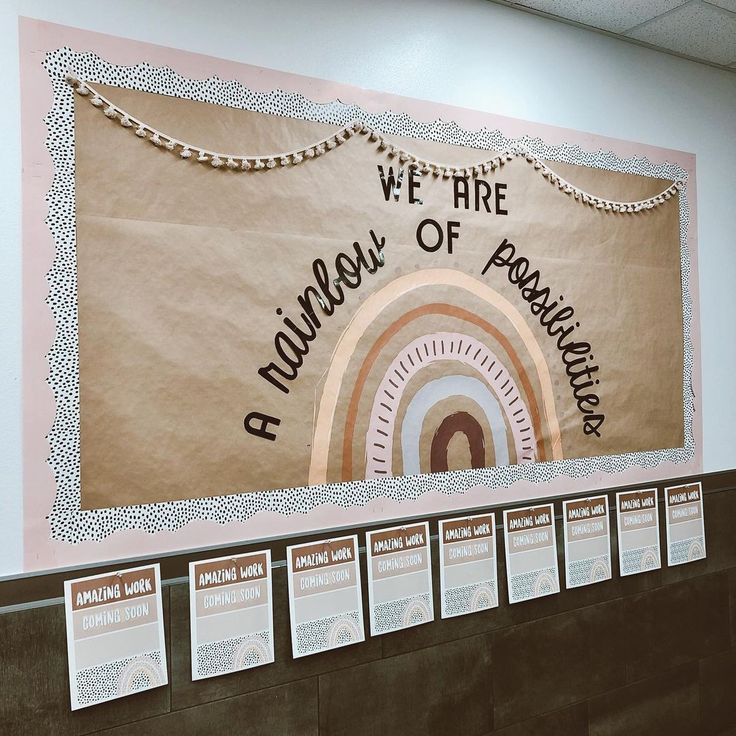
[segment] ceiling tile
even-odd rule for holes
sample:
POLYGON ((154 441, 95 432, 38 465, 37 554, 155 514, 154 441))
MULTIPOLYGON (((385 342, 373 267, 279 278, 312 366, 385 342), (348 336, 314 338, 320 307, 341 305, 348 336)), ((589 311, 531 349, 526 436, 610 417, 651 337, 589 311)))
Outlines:
POLYGON ((736 0, 707 0, 710 4, 715 5, 730 11, 736 13, 736 0))
POLYGON ((704 2, 698 2, 685 5, 664 16, 655 18, 641 27, 625 34, 626 36, 684 54, 718 64, 727 65, 732 63, 736 57, 736 15, 732 15, 704 2))
POLYGON ((613 32, 620 33, 681 5, 688 0, 649 0, 645 3, 638 0, 620 0, 616 1, 590 0, 514 0, 515 4, 541 11, 591 26, 613 32))

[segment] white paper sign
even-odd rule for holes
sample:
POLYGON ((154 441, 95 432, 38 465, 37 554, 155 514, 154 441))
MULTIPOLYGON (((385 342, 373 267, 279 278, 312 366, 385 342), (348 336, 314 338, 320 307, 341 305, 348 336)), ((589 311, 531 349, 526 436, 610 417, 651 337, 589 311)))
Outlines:
POLYGON ((367 532, 366 537, 368 582, 371 635, 379 635, 433 621, 434 617, 428 522, 367 532))
POLYGON ((608 507, 608 499, 606 495, 563 502, 563 519, 566 577, 566 588, 571 589, 611 579, 611 558, 610 529, 608 507))
POLYGON ((64 585, 71 707, 75 710, 167 684, 168 680, 159 565, 155 564, 66 581, 64 585))
POLYGON ((441 614, 442 618, 449 618, 492 608, 498 606, 495 514, 490 514, 444 520, 439 521, 441 614))
POLYGON ((365 640, 357 535, 287 547, 289 601, 293 658, 300 657, 360 642, 365 640))
POLYGON ((705 558, 706 554, 702 490, 702 486, 700 482, 681 486, 665 488, 667 549, 668 553, 668 565, 672 566, 686 563, 705 558))
POLYGON ((509 602, 514 603, 558 593, 559 589, 559 578, 554 513, 554 509, 552 503, 538 506, 512 510, 504 510, 504 531, 509 602))
POLYGON ((191 651, 192 679, 197 680, 260 666, 274 661, 271 565, 270 549, 247 554, 199 561, 189 563, 191 651))
POLYGON ((661 567, 657 494, 656 488, 638 491, 617 493, 617 520, 620 575, 625 576, 657 569, 661 567))

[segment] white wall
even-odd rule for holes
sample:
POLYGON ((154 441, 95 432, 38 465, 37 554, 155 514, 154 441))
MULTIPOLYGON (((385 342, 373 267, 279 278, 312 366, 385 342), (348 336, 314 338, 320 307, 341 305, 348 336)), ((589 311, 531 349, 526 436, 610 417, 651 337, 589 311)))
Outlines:
POLYGON ((731 188, 736 168, 736 76, 480 0, 353 0, 28 0, 0 0, 0 88, 3 92, 3 140, 0 151, 0 481, 0 574, 20 570, 21 482, 20 342, 20 181, 17 16, 22 15, 296 73, 697 153, 703 374, 704 470, 709 471, 736 467, 736 329, 736 206, 731 188))

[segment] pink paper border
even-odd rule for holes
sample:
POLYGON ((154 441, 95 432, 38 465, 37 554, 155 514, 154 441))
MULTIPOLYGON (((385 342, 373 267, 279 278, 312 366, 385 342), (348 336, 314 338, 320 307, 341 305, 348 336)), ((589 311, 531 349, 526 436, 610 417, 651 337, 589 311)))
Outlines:
MULTIPOLYGON (((349 509, 326 505, 310 512, 287 517, 265 512, 245 522, 216 523, 198 520, 175 532, 120 531, 101 542, 85 542, 74 545, 51 540, 46 516, 55 496, 55 483, 47 461, 49 449, 46 437, 55 416, 55 401, 46 380, 48 372, 47 354, 56 330, 50 309, 41 306, 49 292, 46 277, 54 256, 54 243, 44 221, 46 212, 45 197, 51 185, 54 168, 45 146, 47 131, 43 119, 52 104, 51 86, 42 64, 46 52, 64 46, 96 53, 113 64, 130 65, 145 60, 155 66, 167 65, 183 76, 198 79, 214 76, 236 80, 255 90, 268 91, 277 88, 297 92, 316 102, 328 102, 337 99, 373 112, 405 112, 418 121, 453 120, 466 129, 497 128, 509 137, 534 136, 556 145, 566 142, 588 150, 611 149, 620 157, 644 156, 654 163, 675 162, 687 171, 691 221, 688 236, 691 263, 690 290, 693 304, 692 335, 694 358, 692 381, 696 404, 693 427, 696 450, 694 460, 679 464, 665 462, 651 469, 633 468, 615 474, 599 472, 583 478, 558 478, 546 484, 546 490, 559 495, 631 484, 643 484, 702 472, 701 381, 697 241, 695 155, 431 102, 388 94, 258 67, 21 17, 19 21, 22 138, 23 364, 24 572, 94 563, 113 559, 149 556, 188 549, 302 534, 316 529, 350 527, 417 514, 416 503, 377 499, 362 507, 349 509)), ((488 489, 474 488, 461 495, 449 496, 432 492, 422 496, 421 514, 466 510, 489 505, 488 489)), ((536 498, 534 487, 521 481, 506 489, 493 490, 493 505, 536 498)))

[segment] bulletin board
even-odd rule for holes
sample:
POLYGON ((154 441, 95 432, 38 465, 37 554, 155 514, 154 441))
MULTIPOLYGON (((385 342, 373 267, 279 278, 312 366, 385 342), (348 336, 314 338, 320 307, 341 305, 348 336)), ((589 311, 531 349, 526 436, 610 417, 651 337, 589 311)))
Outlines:
POLYGON ((33 21, 21 24, 24 151, 24 347, 26 568, 32 569, 267 538, 552 496, 700 471, 699 382, 693 156, 313 80, 33 21))

